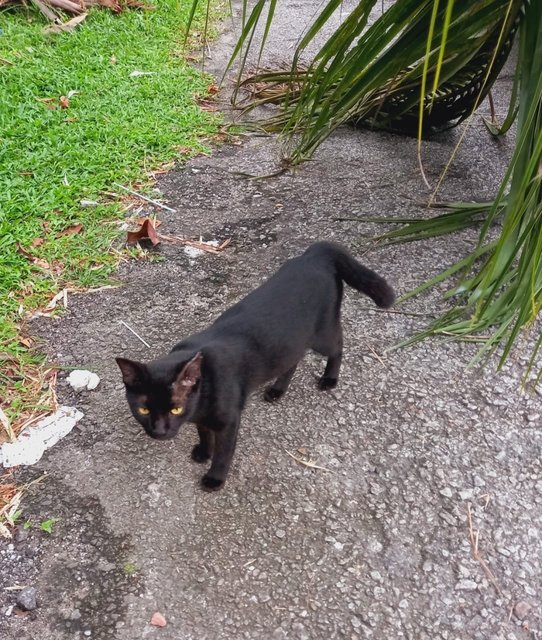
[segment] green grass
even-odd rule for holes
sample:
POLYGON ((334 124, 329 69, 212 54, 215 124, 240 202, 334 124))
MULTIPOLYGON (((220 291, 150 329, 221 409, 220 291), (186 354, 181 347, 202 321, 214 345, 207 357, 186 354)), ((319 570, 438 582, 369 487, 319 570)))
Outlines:
POLYGON ((0 11, 0 58, 13 64, 0 61, 0 372, 0 400, 10 417, 22 410, 20 397, 14 406, 13 380, 18 377, 17 395, 25 393, 23 367, 41 358, 19 342, 21 303, 26 311, 43 304, 64 286, 93 287, 104 283, 115 268, 118 259, 109 250, 120 232, 103 221, 120 216, 121 202, 109 202, 102 192, 115 190, 113 183, 149 182, 148 171, 177 157, 203 149, 202 139, 216 133, 219 120, 197 106, 196 97, 205 95, 211 79, 191 68, 182 56, 182 45, 190 0, 160 0, 155 11, 127 10, 118 16, 107 10, 94 10, 72 34, 42 35, 45 22, 39 14, 21 9, 0 11), (80 234, 61 236, 62 230, 77 222, 84 226, 80 234), (68 108, 48 108, 72 92, 68 108), (96 200, 101 206, 82 208, 81 199, 96 200), (17 376, 6 373, 6 363, 21 373, 17 376), (19 248, 46 263, 34 263, 19 248), (129 76, 135 70, 153 73, 137 77, 129 76))

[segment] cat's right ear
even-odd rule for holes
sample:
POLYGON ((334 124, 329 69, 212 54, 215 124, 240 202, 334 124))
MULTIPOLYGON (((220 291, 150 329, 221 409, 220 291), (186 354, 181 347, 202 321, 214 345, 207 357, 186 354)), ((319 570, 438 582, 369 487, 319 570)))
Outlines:
POLYGON ((144 382, 147 376, 146 368, 144 364, 118 357, 116 361, 122 373, 123 381, 126 386, 136 386, 144 382))

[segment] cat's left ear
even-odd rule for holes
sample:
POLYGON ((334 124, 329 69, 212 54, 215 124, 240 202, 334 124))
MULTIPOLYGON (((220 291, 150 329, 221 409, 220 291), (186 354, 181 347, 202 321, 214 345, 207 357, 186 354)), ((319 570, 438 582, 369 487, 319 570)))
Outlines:
POLYGON ((116 361, 122 373, 123 381, 127 386, 135 386, 144 382, 146 378, 147 371, 144 364, 123 358, 117 357, 116 361))
POLYGON ((178 374, 172 385, 172 401, 178 406, 183 406, 188 396, 199 380, 201 376, 201 368, 203 356, 199 351, 181 370, 178 374))

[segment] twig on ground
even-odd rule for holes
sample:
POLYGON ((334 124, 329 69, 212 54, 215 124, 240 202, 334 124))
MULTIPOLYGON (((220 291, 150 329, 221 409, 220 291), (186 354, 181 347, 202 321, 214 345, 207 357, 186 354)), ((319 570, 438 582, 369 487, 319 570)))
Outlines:
POLYGON ((121 324, 122 324, 132 333, 146 346, 149 348, 152 348, 141 336, 124 321, 120 319, 121 324))
POLYGON ((478 545, 479 541, 479 532, 474 530, 473 526, 471 505, 470 502, 467 506, 467 513, 469 532, 469 537, 471 545, 472 557, 479 563, 487 577, 497 592, 501 597, 505 597, 499 585, 495 576, 481 555, 478 545))
POLYGON ((386 313, 400 315, 417 317, 432 318, 437 318, 436 314, 425 313, 417 312, 412 312, 390 309, 381 309, 373 307, 361 307, 360 310, 363 311, 370 311, 380 313, 386 313))
POLYGON ((369 349, 372 353, 375 358, 380 362, 383 367, 387 369, 388 368, 384 361, 374 349, 375 348, 369 347, 369 349))
POLYGON ((165 205, 144 195, 130 189, 120 184, 115 182, 114 185, 119 188, 122 189, 130 194, 158 207, 173 213, 177 212, 176 210, 165 205))
POLYGON ((296 456, 291 452, 285 448, 286 453, 291 457, 297 462, 301 464, 310 468, 322 470, 328 472, 333 473, 333 471, 317 464, 311 460, 304 460, 296 456))
POLYGON ((231 239, 227 239, 217 246, 201 241, 197 241, 186 239, 181 237, 158 234, 158 238, 166 242, 188 246, 190 246, 207 252, 216 254, 222 252, 231 243, 231 239))

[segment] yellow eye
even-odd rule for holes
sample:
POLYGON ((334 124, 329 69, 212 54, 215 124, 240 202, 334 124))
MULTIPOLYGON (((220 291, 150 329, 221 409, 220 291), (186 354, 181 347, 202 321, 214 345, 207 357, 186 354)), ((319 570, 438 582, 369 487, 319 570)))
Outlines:
POLYGON ((144 407, 138 407, 138 413, 145 416, 149 414, 150 412, 148 408, 144 407))
POLYGON ((171 409, 170 412, 173 415, 182 415, 184 411, 185 410, 181 407, 175 407, 171 409))

